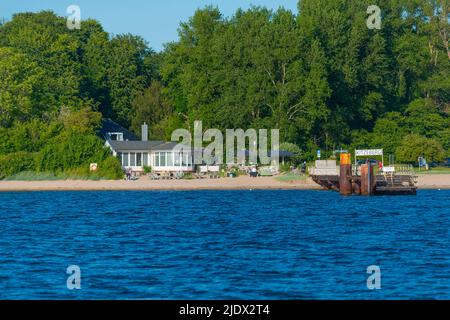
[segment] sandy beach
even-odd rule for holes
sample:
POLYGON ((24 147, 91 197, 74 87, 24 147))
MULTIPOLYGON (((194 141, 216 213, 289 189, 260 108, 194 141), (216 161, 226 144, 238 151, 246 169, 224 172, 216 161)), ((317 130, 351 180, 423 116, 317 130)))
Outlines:
MULTIPOLYGON (((261 177, 256 179, 247 177, 234 178, 191 180, 168 180, 152 181, 146 178, 135 181, 76 181, 72 180, 62 181, 0 181, 0 192, 17 191, 78 191, 101 190, 284 190, 320 190, 322 188, 309 179, 303 181, 285 182, 280 181, 273 177, 261 177)), ((418 184, 419 189, 450 189, 450 175, 419 175, 418 184)))
POLYGON ((147 178, 142 178, 136 181, 75 181, 71 180, 63 181, 0 181, 0 191, 49 191, 68 190, 72 191, 95 190, 252 190, 263 190, 292 189, 307 190, 314 189, 321 190, 320 186, 316 185, 312 180, 298 181, 292 183, 279 181, 275 178, 271 177, 252 178, 248 177, 241 177, 237 178, 210 179, 192 180, 150 180, 147 178))
POLYGON ((419 189, 450 189, 450 174, 431 174, 427 175, 418 175, 418 185, 419 189))

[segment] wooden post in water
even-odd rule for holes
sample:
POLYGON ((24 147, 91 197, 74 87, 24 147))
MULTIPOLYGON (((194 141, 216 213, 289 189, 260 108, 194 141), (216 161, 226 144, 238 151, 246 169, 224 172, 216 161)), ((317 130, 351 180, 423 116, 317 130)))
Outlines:
POLYGON ((361 195, 367 196, 368 194, 369 196, 368 185, 368 168, 369 168, 368 164, 364 164, 360 166, 361 178, 361 195))
POLYGON ((374 173, 372 165, 371 166, 370 162, 361 166, 361 194, 367 196, 374 195, 375 187, 375 178, 373 173, 374 173))
POLYGON ((361 195, 361 190, 360 186, 357 181, 353 181, 352 184, 353 193, 356 195, 361 195))
POLYGON ((352 184, 351 180, 352 172, 352 163, 351 154, 341 154, 340 159, 340 177, 339 181, 340 187, 340 193, 343 195, 351 195, 352 193, 352 184))

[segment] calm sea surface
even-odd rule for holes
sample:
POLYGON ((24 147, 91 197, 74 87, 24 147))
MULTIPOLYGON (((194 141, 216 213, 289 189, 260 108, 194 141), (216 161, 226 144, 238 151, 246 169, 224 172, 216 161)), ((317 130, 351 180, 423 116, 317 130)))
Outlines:
POLYGON ((338 193, 314 191, 213 191, 169 192, 74 192, 0 193, 0 299, 378 299, 450 299, 450 191, 420 191, 416 197, 341 197, 338 193), (68 291, 66 268, 77 264, 81 269, 81 290, 68 291), (367 289, 367 268, 374 264, 381 268, 381 290, 371 291, 367 289))

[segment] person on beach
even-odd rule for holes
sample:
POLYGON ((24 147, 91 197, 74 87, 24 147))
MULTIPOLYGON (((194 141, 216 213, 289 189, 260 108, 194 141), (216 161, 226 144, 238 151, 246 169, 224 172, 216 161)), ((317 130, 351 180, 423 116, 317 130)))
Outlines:
POLYGON ((307 166, 307 162, 305 160, 304 163, 302 165, 301 169, 301 173, 304 174, 306 173, 307 166))

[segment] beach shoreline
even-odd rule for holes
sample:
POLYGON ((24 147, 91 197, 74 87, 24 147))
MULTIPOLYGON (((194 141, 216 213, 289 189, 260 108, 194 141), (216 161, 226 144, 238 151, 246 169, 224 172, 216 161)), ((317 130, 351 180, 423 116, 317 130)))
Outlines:
MULTIPOLYGON (((124 181, 120 180, 116 181, 102 180, 98 181, 80 180, 36 181, 0 181, 0 192, 23 191, 184 191, 207 190, 322 190, 322 188, 310 179, 288 182, 279 181, 274 177, 266 177, 252 178, 246 177, 214 179, 188 180, 158 180, 156 181, 145 178, 135 181, 124 181)), ((450 189, 450 175, 440 175, 419 175, 418 182, 418 186, 419 190, 429 190, 450 189)))
POLYGON ((67 180, 45 181, 0 181, 0 192, 17 191, 184 191, 207 190, 321 190, 321 187, 317 185, 310 179, 290 182, 282 182, 273 177, 267 177, 253 178, 247 177, 212 179, 178 180, 150 180, 145 177, 135 181, 115 180, 116 181, 104 180, 95 181, 85 180, 67 180))

